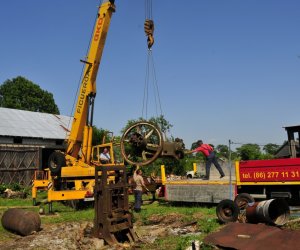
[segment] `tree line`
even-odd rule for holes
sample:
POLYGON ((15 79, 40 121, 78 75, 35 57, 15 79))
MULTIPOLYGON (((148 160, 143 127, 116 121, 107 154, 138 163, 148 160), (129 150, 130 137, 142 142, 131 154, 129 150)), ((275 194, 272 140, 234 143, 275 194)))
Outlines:
MULTIPOLYGON (((53 94, 40 88, 40 86, 21 76, 15 78, 6 80, 0 87, 0 107, 25 110, 39 112, 54 114, 60 114, 58 107, 54 101, 53 94)), ((262 147, 257 144, 249 143, 240 146, 230 152, 228 145, 212 145, 219 158, 223 160, 229 160, 229 155, 232 161, 239 160, 273 159, 280 146, 272 143, 267 144, 262 147)), ((178 175, 182 175, 187 171, 192 169, 193 162, 204 162, 205 160, 202 154, 198 153, 191 155, 186 155, 182 160, 168 159, 158 159, 150 166, 145 168, 145 171, 148 175, 151 172, 160 172, 160 165, 165 165, 167 173, 173 173, 178 175)), ((120 136, 113 137, 108 130, 94 126, 93 133, 93 145, 97 145, 103 143, 105 138, 106 141, 114 140, 116 142, 120 142, 120 136)), ((157 125, 165 136, 165 140, 173 141, 176 139, 171 136, 167 136, 173 126, 163 115, 156 117, 152 117, 147 121, 149 121, 157 125)), ((130 126, 134 123, 145 119, 141 118, 128 120, 127 123, 121 131, 123 133, 130 126)), ((197 142, 193 142, 190 150, 191 150, 197 147, 197 142)))

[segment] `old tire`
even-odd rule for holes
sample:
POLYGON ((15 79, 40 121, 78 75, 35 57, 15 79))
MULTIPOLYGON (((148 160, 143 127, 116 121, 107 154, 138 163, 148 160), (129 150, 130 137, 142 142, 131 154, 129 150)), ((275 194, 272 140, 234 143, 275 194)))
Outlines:
POLYGON ((50 170, 52 175, 60 175, 61 171, 61 168, 66 165, 65 158, 65 156, 60 152, 53 152, 50 156, 48 160, 48 166, 50 170))
POLYGON ((240 210, 242 209, 246 209, 246 208, 248 205, 248 203, 252 203, 256 201, 254 199, 250 194, 246 193, 243 193, 239 194, 235 197, 234 202, 239 208, 240 210))
POLYGON ((228 199, 224 199, 226 200, 222 200, 217 206, 216 209, 216 213, 219 220, 220 221, 223 223, 233 222, 237 221, 239 213, 239 208, 234 201, 228 199))

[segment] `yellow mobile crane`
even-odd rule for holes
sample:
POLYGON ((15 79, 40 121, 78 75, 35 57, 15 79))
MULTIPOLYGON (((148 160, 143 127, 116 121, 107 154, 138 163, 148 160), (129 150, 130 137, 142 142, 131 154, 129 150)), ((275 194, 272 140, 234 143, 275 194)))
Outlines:
POLYGON ((34 179, 32 191, 33 203, 36 203, 37 189, 48 189, 48 202, 64 200, 92 199, 93 195, 93 188, 95 181, 95 166, 100 164, 99 156, 101 148, 106 147, 110 149, 111 165, 114 163, 114 155, 112 143, 103 144, 92 148, 92 139, 94 103, 96 92, 96 79, 104 47, 107 34, 109 28, 112 15, 115 11, 114 0, 105 0, 99 8, 90 45, 89 52, 85 60, 80 60, 85 64, 76 106, 71 130, 67 142, 66 152, 62 152, 56 151, 51 154, 48 161, 48 165, 49 171, 44 174, 37 172, 34 179))
MULTIPOLYGON (((107 143, 92 147, 92 139, 94 103, 96 92, 96 79, 107 34, 109 28, 112 15, 115 11, 114 0, 105 0, 99 8, 92 37, 91 39, 89 52, 85 60, 81 60, 85 64, 72 125, 65 152, 56 151, 51 154, 48 161, 48 172, 44 173, 36 172, 32 189, 32 196, 34 205, 36 204, 37 192, 38 189, 47 189, 49 206, 52 211, 52 201, 73 200, 94 200, 93 194, 95 183, 95 177, 98 173, 94 169, 99 166, 112 167, 124 166, 123 161, 116 163, 114 156, 113 143, 107 143), (100 162, 99 156, 101 152, 105 147, 110 149, 110 162, 104 164, 100 162)), ((173 142, 163 141, 163 136, 160 130, 157 126, 146 121, 142 121, 134 124, 127 129, 121 139, 120 144, 120 151, 123 158, 127 162, 132 165, 137 165, 141 166, 148 165, 159 157, 172 157, 181 160, 184 156, 184 144, 180 139, 173 142)), ((145 31, 148 38, 148 49, 150 49, 154 41, 153 37, 154 25, 152 20, 147 19, 145 22, 145 31)))
MULTIPOLYGON (((33 182, 32 195, 34 206, 36 202, 38 189, 47 189, 49 208, 52 212, 52 201, 81 200, 95 200, 94 236, 105 239, 110 245, 117 244, 120 233, 127 237, 129 241, 136 241, 137 237, 134 232, 128 201, 128 187, 126 171, 123 161, 117 164, 114 158, 113 142, 92 147, 92 139, 94 103, 96 92, 96 79, 112 15, 115 11, 114 0, 105 0, 99 8, 88 55, 82 62, 85 64, 72 125, 65 152, 56 151, 51 154, 48 161, 48 170, 41 173, 37 171, 33 182), (110 148, 110 162, 102 163, 99 156, 103 148, 110 148)), ((183 143, 179 141, 174 143, 164 142, 161 132, 155 125, 147 122, 138 122, 127 129, 120 142, 120 151, 123 157, 129 164, 142 166, 148 165, 160 156, 183 158, 183 143)), ((154 25, 152 20, 146 20, 145 28, 148 39, 148 48, 150 49, 154 42, 153 35, 154 25)))

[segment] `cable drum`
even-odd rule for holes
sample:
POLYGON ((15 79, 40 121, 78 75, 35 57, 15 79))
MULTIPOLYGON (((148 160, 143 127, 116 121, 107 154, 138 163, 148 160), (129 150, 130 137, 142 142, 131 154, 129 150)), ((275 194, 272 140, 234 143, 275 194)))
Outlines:
POLYGON ((288 205, 286 201, 283 199, 272 199, 264 201, 253 203, 254 204, 249 203, 249 205, 246 209, 246 217, 248 222, 252 223, 256 223, 263 222, 275 225, 281 226, 285 224, 289 219, 290 214, 290 210, 288 205))

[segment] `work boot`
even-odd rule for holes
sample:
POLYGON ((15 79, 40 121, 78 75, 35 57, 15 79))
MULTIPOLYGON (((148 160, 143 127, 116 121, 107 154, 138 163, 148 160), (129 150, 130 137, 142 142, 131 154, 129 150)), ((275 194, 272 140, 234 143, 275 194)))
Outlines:
POLYGON ((225 175, 225 174, 221 174, 220 179, 226 176, 225 175))

